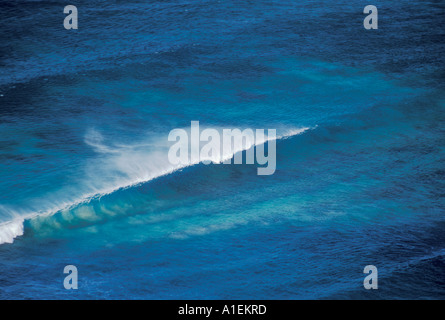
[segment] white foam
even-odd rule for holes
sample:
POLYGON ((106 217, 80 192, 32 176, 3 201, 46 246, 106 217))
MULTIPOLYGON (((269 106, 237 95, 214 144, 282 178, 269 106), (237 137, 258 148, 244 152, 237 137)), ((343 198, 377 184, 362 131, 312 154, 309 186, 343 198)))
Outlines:
MULTIPOLYGON (((58 212, 75 207, 92 199, 110 194, 120 189, 129 188, 172 173, 190 166, 198 164, 200 160, 186 164, 173 165, 168 162, 167 155, 169 145, 166 138, 164 144, 161 140, 131 145, 124 145, 120 144, 106 145, 103 136, 95 130, 89 130, 85 137, 85 143, 94 149, 101 157, 92 161, 85 169, 85 176, 88 177, 81 189, 87 191, 73 199, 62 200, 59 194, 54 195, 51 200, 45 199, 32 206, 37 209, 25 214, 15 215, 12 221, 0 224, 0 244, 13 242, 14 238, 24 234, 24 220, 31 220, 37 216, 51 216, 58 212)), ((245 145, 235 146, 232 153, 223 155, 217 162, 221 162, 230 159, 237 153, 265 143, 272 139, 268 137, 261 141, 249 142, 245 145)), ((275 140, 286 138, 300 134, 310 129, 310 127, 280 130, 275 140)), ((73 194, 64 189, 62 193, 73 194)))
POLYGON ((22 236, 24 232, 24 224, 23 226, 24 220, 22 219, 17 219, 12 221, 0 224, 0 244, 9 243, 13 243, 14 239, 19 236, 22 236))

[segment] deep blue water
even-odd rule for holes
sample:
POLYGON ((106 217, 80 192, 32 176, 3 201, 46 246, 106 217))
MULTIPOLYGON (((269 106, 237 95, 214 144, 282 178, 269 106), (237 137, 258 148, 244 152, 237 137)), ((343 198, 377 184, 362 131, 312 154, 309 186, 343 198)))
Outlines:
POLYGON ((379 30, 363 29, 363 9, 369 1, 201 1, 75 1, 79 12, 79 30, 63 29, 63 1, 2 1, 0 8, 0 299, 439 299, 445 298, 445 246, 444 187, 445 31, 443 27, 444 1, 374 1, 379 10, 379 30), (277 170, 272 176, 257 176, 256 165, 196 165, 164 175, 167 166, 162 147, 171 129, 188 127, 193 119, 210 128, 278 128, 282 130, 310 129, 277 142, 277 170), (63 267, 74 264, 79 270, 79 290, 63 289, 63 267), (379 290, 363 289, 364 266, 375 265, 379 271, 379 290))

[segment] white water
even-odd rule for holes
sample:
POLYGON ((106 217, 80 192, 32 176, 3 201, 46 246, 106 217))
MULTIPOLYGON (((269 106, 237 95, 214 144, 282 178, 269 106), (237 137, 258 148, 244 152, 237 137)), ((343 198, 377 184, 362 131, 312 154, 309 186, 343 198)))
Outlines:
MULTIPOLYGON (((85 135, 85 143, 96 151, 98 157, 90 161, 85 168, 85 180, 81 189, 89 191, 72 199, 60 200, 60 195, 55 195, 50 199, 43 199, 32 207, 40 206, 40 210, 33 210, 23 213, 18 213, 4 206, 0 206, 0 211, 11 219, 0 224, 0 244, 13 243, 15 238, 24 234, 24 221, 32 219, 38 216, 50 216, 60 211, 75 207, 92 199, 112 193, 120 189, 135 186, 199 163, 200 161, 191 161, 185 164, 173 165, 169 163, 167 155, 170 144, 164 139, 154 140, 150 138, 148 142, 130 145, 114 144, 107 145, 99 132, 91 130, 85 135)), ((215 163, 221 163, 234 157, 235 154, 265 143, 272 140, 268 137, 260 141, 249 141, 245 144, 235 144, 230 153, 221 154, 220 158, 202 159, 201 160, 210 160, 215 163)), ((282 139, 301 134, 310 129, 306 127, 277 130, 276 140, 282 139)), ((62 194, 68 193, 63 189, 62 194)), ((222 128, 217 130, 222 132, 222 128)))

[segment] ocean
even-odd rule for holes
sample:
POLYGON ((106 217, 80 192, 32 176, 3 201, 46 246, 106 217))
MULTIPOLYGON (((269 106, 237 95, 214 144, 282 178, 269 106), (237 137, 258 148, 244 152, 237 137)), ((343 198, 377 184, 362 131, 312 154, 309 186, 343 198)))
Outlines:
POLYGON ((445 170, 444 166, 445 56, 444 1, 374 1, 378 11, 378 30, 365 30, 363 8, 370 3, 363 1, 278 1, 140 0, 120 1, 78 0, 78 30, 66 30, 63 25, 65 3, 60 1, 14 0, 0 4, 0 299, 445 299, 445 170), (193 120, 208 128, 277 129, 275 173, 258 176, 257 166, 246 164, 193 164, 176 168, 167 162, 168 133, 175 128, 189 128, 193 120), (65 290, 63 270, 69 264, 78 269, 78 290, 65 290), (366 290, 363 285, 367 264, 378 268, 378 290, 366 290))

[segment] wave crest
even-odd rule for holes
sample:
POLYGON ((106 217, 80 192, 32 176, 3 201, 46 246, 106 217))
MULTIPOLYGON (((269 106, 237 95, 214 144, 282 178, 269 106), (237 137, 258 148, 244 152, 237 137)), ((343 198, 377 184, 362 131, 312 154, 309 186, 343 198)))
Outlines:
MULTIPOLYGON (((163 176, 168 175, 199 163, 195 162, 179 165, 172 165, 166 161, 166 157, 168 146, 158 142, 135 145, 115 145, 109 146, 105 144, 105 140, 99 132, 93 130, 88 132, 85 138, 85 143, 102 155, 106 154, 105 158, 101 157, 99 163, 94 163, 87 170, 87 175, 90 179, 88 189, 92 191, 74 201, 65 204, 42 212, 34 212, 22 215, 0 225, 0 244, 13 243, 15 238, 24 234, 25 230, 24 224, 26 220, 34 230, 39 230, 43 232, 45 228, 63 228, 74 222, 82 221, 81 225, 89 224, 118 215, 127 214, 127 209, 120 212, 113 212, 120 209, 94 205, 89 207, 90 202, 113 193, 119 190, 130 188, 163 176), (147 153, 147 146, 151 147, 151 151, 147 153), (46 218, 55 216, 52 220, 46 218), (101 179, 94 181, 96 177, 101 179), (107 185, 102 181, 108 181, 107 185)), ((310 127, 280 130, 275 140, 285 139, 306 132, 310 127)), ((268 142, 269 138, 243 149, 238 149, 229 155, 224 155, 225 159, 234 157, 236 153, 245 151, 251 148, 268 142)))

